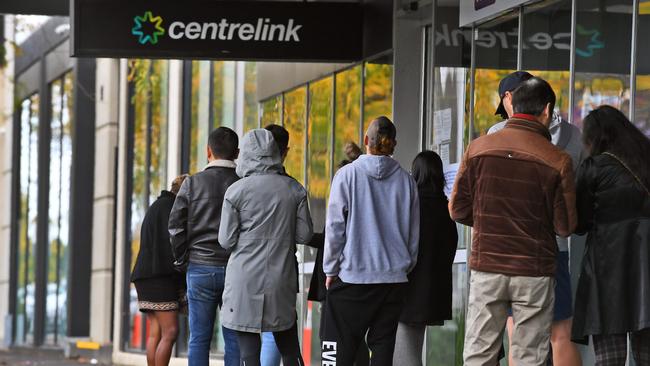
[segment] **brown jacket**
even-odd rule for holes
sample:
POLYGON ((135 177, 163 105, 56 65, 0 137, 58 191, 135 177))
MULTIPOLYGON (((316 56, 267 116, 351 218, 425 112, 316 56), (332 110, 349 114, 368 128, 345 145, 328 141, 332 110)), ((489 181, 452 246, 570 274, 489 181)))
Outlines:
POLYGON ((548 129, 528 115, 515 115, 502 131, 479 138, 470 144, 459 169, 449 205, 452 219, 465 225, 473 226, 473 236, 470 261, 470 268, 479 271, 524 276, 554 276, 557 247, 555 235, 567 237, 575 230, 577 219, 575 204, 575 185, 571 157, 552 144, 548 129))

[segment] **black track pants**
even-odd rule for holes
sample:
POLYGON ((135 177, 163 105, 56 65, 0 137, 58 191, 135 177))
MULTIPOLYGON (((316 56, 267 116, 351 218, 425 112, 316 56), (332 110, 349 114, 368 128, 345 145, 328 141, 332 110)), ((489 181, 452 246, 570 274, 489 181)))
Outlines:
MULTIPOLYGON (((282 356, 282 364, 285 366, 304 366, 304 362, 301 355, 297 332, 297 327, 294 322, 294 326, 290 329, 278 332, 273 332, 276 344, 282 356)), ((240 350, 240 366, 260 366, 261 336, 259 333, 251 333, 238 331, 237 333, 240 350)))
POLYGON ((321 346, 322 366, 350 366, 354 365, 358 349, 367 333, 367 344, 371 353, 370 366, 392 366, 396 332, 399 318, 402 310, 406 289, 406 283, 400 284, 378 284, 364 285, 350 284, 337 280, 330 287, 327 293, 323 314, 325 318, 322 333, 321 346))

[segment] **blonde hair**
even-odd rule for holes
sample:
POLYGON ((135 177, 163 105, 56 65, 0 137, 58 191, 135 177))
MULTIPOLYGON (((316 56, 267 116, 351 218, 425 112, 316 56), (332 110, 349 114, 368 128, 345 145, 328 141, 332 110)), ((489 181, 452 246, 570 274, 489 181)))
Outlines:
POLYGON ((183 182, 189 175, 187 174, 183 174, 183 175, 176 177, 172 182, 171 187, 171 191, 173 194, 177 194, 178 193, 183 182))

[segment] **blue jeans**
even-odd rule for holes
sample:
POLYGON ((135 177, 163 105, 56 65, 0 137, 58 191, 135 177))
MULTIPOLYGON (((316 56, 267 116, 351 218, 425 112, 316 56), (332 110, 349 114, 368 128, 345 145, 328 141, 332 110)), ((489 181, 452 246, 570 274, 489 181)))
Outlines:
POLYGON ((261 353, 260 360, 261 366, 280 366, 281 355, 277 346, 275 340, 274 336, 272 332, 263 332, 262 335, 262 340, 261 353))
MULTIPOLYGON (((189 320, 190 336, 188 348, 188 366, 207 366, 209 362, 209 355, 217 309, 222 305, 222 294, 224 289, 225 273, 225 267, 194 264, 190 263, 187 272, 187 294, 189 309, 189 320)), ((225 366, 238 366, 240 358, 237 336, 235 331, 222 327, 222 332, 225 345, 225 351, 224 360, 225 366)))

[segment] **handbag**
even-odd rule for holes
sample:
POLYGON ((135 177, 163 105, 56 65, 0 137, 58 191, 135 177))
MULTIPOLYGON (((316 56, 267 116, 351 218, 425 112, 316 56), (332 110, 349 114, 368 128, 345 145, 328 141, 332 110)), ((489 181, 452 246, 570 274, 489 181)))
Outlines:
POLYGON ((650 197, 650 191, 648 188, 639 177, 639 176, 632 171, 627 165, 627 164, 622 161, 619 157, 612 153, 608 152, 604 152, 603 154, 611 157, 618 161, 635 179, 650 197))

